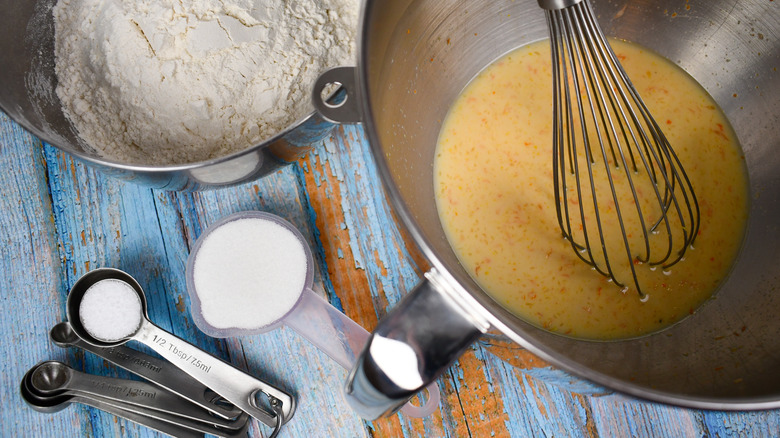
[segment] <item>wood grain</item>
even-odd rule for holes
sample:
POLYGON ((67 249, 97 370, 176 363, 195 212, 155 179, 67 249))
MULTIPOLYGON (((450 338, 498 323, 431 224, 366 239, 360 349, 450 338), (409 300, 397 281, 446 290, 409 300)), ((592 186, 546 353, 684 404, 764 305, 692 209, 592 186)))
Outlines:
MULTIPOLYGON (((572 386, 560 385, 562 373, 527 352, 504 358, 522 366, 518 368, 487 351, 485 342, 477 343, 438 380, 443 397, 439 411, 427 419, 412 419, 399 415, 373 422, 362 421, 345 404, 340 392, 347 372, 291 330, 279 329, 263 335, 215 340, 199 332, 190 318, 184 271, 190 247, 209 225, 230 213, 246 210, 266 210, 290 220, 306 237, 316 261, 314 290, 369 330, 391 307, 416 284, 427 264, 397 225, 383 192, 361 127, 342 126, 297 163, 263 179, 235 187, 198 193, 180 193, 157 191, 106 177, 39 141, 0 113, 0 287, 3 291, 0 348, 2 355, 0 397, 7 404, 0 412, 1 436, 67 437, 74 436, 158 436, 155 432, 90 408, 72 406, 54 414, 41 414, 24 405, 17 391, 21 377, 33 364, 48 359, 58 359, 89 373, 132 377, 88 353, 54 347, 48 340, 48 329, 65 318, 64 305, 69 287, 85 272, 102 266, 120 267, 136 277, 148 294, 150 319, 160 326, 222 358, 297 395, 300 404, 294 418, 285 426, 281 437, 473 437, 580 436, 584 437, 779 436, 780 411, 728 412, 690 410, 639 401, 617 394, 598 396, 598 388, 575 379, 572 386)), ((269 429, 254 423, 251 436, 266 436, 269 429)))

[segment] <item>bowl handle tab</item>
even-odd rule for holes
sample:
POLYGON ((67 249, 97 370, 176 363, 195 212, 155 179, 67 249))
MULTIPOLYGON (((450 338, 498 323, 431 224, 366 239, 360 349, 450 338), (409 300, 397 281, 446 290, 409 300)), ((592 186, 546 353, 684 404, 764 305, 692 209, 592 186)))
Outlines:
POLYGON ((363 121, 363 115, 359 103, 356 81, 356 67, 341 66, 327 70, 320 75, 315 82, 312 93, 312 102, 315 108, 325 120, 340 124, 359 123, 363 121))

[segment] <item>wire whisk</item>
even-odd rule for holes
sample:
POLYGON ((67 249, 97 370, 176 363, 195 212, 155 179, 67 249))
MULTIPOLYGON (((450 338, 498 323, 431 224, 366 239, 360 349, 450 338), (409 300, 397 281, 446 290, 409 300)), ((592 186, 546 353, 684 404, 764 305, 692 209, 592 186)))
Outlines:
POLYGON ((699 205, 691 183, 678 157, 632 84, 597 22, 589 0, 538 0, 539 5, 545 9, 551 41, 553 86, 553 175, 555 202, 560 229, 578 257, 627 292, 631 281, 642 301, 648 299, 637 275, 640 265, 648 264, 652 270, 660 266, 665 270, 682 260, 696 239, 700 223, 699 205))

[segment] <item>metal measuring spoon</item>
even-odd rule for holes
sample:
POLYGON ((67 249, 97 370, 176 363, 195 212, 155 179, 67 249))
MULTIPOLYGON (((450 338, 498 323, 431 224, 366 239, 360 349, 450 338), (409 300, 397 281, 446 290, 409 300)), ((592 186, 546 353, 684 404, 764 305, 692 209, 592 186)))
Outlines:
POLYGON ((161 388, 142 382, 87 374, 75 370, 61 362, 47 361, 36 366, 30 377, 31 386, 39 393, 46 395, 73 395, 89 398, 96 396, 109 402, 119 403, 129 409, 136 407, 167 414, 166 418, 171 416, 181 425, 205 432, 223 436, 243 436, 235 433, 246 426, 248 418, 244 415, 234 420, 226 420, 213 415, 161 388))
POLYGON ((63 322, 54 326, 50 331, 50 338, 54 344, 62 348, 75 347, 83 349, 99 356, 182 397, 199 406, 225 419, 235 419, 243 413, 240 409, 232 405, 219 402, 224 400, 210 389, 172 365, 168 362, 122 345, 106 348, 92 345, 82 340, 72 328, 69 322, 63 322))
POLYGON ((250 375, 154 325, 148 318, 146 299, 141 287, 132 276, 120 270, 111 268, 101 268, 90 272, 81 277, 73 286, 67 298, 66 311, 73 330, 86 342, 99 347, 111 347, 123 344, 130 340, 136 340, 148 346, 167 360, 251 416, 269 426, 277 428, 292 417, 296 403, 291 395, 250 375), (97 339, 86 330, 80 317, 80 304, 88 288, 100 281, 109 279, 121 281, 133 289, 140 300, 140 323, 135 332, 122 339, 109 341, 97 339), (274 412, 270 413, 259 406, 259 401, 261 394, 266 396, 274 412))
POLYGON ((86 398, 79 396, 61 394, 55 395, 44 395, 35 390, 30 381, 32 374, 37 367, 32 367, 23 377, 20 386, 20 393, 24 401, 33 409, 42 413, 56 413, 66 408, 72 403, 78 403, 93 407, 152 429, 175 437, 186 438, 194 438, 203 437, 205 433, 200 433, 175 424, 118 407, 95 398, 86 398))

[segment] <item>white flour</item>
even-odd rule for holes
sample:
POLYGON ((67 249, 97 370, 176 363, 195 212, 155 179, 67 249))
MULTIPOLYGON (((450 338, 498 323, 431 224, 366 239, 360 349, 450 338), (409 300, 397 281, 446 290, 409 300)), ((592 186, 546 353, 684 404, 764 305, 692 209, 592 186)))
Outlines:
POLYGON ((65 112, 85 142, 104 157, 124 162, 161 165, 189 163, 214 158, 245 149, 277 133, 312 110, 309 98, 314 80, 327 67, 354 63, 358 0, 146 0, 59 0, 53 11, 55 20, 57 91, 65 112))

